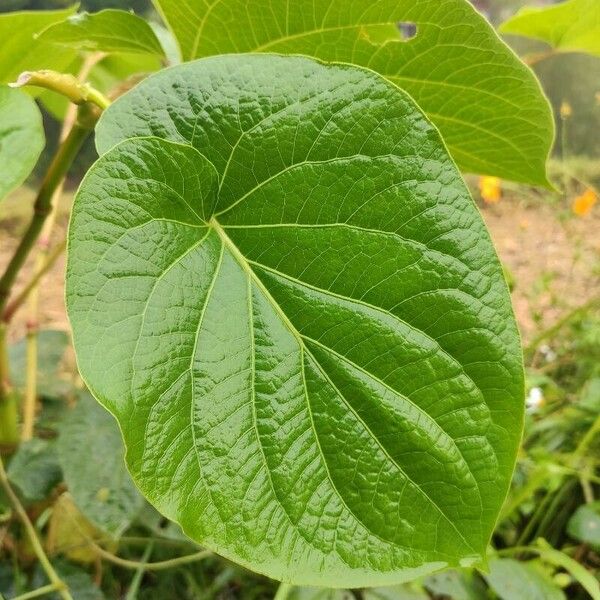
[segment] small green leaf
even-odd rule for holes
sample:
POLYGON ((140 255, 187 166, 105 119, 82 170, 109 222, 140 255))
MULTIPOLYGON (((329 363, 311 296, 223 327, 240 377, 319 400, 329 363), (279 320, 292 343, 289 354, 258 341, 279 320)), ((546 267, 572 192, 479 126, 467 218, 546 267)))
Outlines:
POLYGON ((132 481, 125 467, 123 445, 114 419, 87 394, 83 394, 77 405, 66 417, 60 429, 60 436, 58 442, 58 453, 67 486, 79 510, 97 527, 111 536, 118 537, 128 527, 143 505, 143 501, 132 481))
POLYGON ((7 472, 9 479, 19 490, 24 498, 29 501, 39 501, 48 497, 51 490, 61 481, 62 473, 57 457, 54 443, 39 439, 35 439, 21 443, 11 460, 7 472))
POLYGON ((555 6, 543 7, 526 7, 522 9, 514 16, 501 25, 499 30, 503 33, 520 35, 536 39, 545 42, 558 52, 586 52, 593 55, 600 56, 600 3, 596 0, 569 0, 555 6))
POLYGON ((562 590, 553 583, 552 579, 541 570, 529 564, 510 559, 494 559, 489 562, 489 572, 486 576, 489 585, 501 600, 567 600, 562 590))
POLYGON ((45 11, 27 11, 12 13, 0 14, 0 38, 1 42, 0 61, 0 83, 7 83, 15 81, 22 72, 43 69, 52 69, 63 72, 76 59, 76 51, 72 49, 58 46, 35 39, 35 35, 54 23, 62 21, 75 12, 76 6, 61 10, 45 11))
POLYGON ((40 41, 62 45, 81 50, 91 51, 137 53, 164 56, 164 52, 160 43, 153 30, 146 21, 132 13, 115 9, 108 9, 92 14, 84 12, 69 16, 66 20, 50 26, 37 37, 40 41))
POLYGON ((11 191, 21 185, 33 169, 45 144, 45 137, 40 113, 34 101, 23 92, 0 85, 0 201, 11 191))
POLYGON ((568 533, 575 539, 588 544, 600 548, 600 501, 594 503, 580 506, 569 520, 568 527, 568 533))
POLYGON ((101 117, 96 137, 101 158, 87 174, 75 201, 69 235, 67 301, 81 373, 97 398, 118 418, 126 441, 128 466, 141 490, 161 512, 179 523, 191 538, 259 572, 302 585, 354 586, 398 583, 444 566, 472 563, 483 556, 511 477, 522 423, 523 377, 518 336, 502 271, 483 222, 438 133, 406 93, 372 71, 348 65, 328 66, 307 58, 247 54, 203 59, 154 74, 115 102, 101 117))
POLYGON ((439 129, 454 159, 463 171, 494 175, 507 179, 548 186, 545 164, 553 141, 553 121, 550 107, 532 73, 498 37, 494 30, 467 0, 331 0, 327 2, 312 0, 249 2, 245 0, 223 0, 211 3, 194 0, 153 0, 178 41, 184 60, 219 54, 257 51, 309 55, 328 61, 342 61, 367 67, 383 75, 408 92, 439 129), (408 40, 401 31, 409 31, 416 26, 416 36, 408 40))

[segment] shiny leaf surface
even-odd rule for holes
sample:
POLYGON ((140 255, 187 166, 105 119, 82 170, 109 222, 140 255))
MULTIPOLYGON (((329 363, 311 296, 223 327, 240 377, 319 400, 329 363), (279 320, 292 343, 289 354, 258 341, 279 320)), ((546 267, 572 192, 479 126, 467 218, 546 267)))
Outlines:
POLYGON ((150 501, 195 540, 261 573, 302 584, 347 587, 395 583, 444 566, 476 562, 483 554, 510 479, 521 430, 523 379, 518 337, 501 268, 477 210, 438 133, 407 95, 374 72, 347 65, 327 66, 307 58, 258 55, 213 57, 157 73, 116 101, 101 117, 96 138, 101 157, 85 178, 75 201, 69 239, 66 297, 80 370, 93 393, 118 419, 127 445, 127 461, 135 480, 150 501))
POLYGON ((545 163, 553 140, 553 124, 550 108, 534 76, 499 38, 482 16, 478 14, 467 0, 314 0, 250 2, 243 0, 223 0, 211 3, 201 0, 153 0, 178 40, 184 60, 218 54, 258 51, 309 55, 328 61, 342 61, 367 67, 383 75, 410 93, 440 131, 454 159, 462 170, 530 183, 547 185, 545 163))

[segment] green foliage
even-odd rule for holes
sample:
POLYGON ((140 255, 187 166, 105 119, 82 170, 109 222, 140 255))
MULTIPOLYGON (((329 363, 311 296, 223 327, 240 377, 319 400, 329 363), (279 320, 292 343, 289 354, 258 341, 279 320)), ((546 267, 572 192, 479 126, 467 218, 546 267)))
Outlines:
POLYGON ((21 444, 17 451, 12 458, 7 472, 11 483, 16 486, 24 498, 28 501, 40 501, 48 497, 51 491, 62 479, 61 468, 56 453, 54 444, 37 438, 21 444))
POLYGON ((140 511, 143 501, 125 468, 122 445, 119 431, 113 418, 86 393, 80 397, 76 407, 66 417, 60 429, 58 444, 58 454, 64 474, 64 479, 77 506, 94 525, 110 536, 119 537, 130 524, 140 511))
POLYGON ((575 539, 593 546, 600 549, 600 502, 596 502, 580 506, 570 519, 568 525, 568 533, 575 539))
POLYGON ((15 81, 22 72, 43 69, 66 70, 76 57, 75 50, 54 44, 36 40, 35 35, 51 25, 62 21, 75 12, 77 7, 73 7, 61 10, 37 12, 39 11, 0 14, 0 40, 2 40, 2 51, 0 55, 0 83, 7 83, 15 81))
POLYGON ((373 72, 349 66, 327 66, 305 58, 254 55, 212 58, 170 69, 142 83, 107 109, 96 131, 100 159, 88 174, 76 198, 70 231, 67 297, 80 371, 93 392, 117 417, 126 440, 128 464, 139 486, 160 511, 179 522, 189 536, 262 573, 303 583, 336 586, 384 583, 483 555, 511 474, 520 431, 523 384, 518 337, 502 272, 481 219, 438 134, 409 97, 373 72))
POLYGON ((525 563, 510 559, 493 559, 489 565, 489 573, 486 578, 491 588, 501 600, 566 600, 565 594, 554 585, 550 577, 541 569, 530 563, 525 563))
POLYGON ((40 113, 33 101, 23 92, 0 85, 0 201, 11 191, 23 183, 27 176, 31 173, 44 146, 45 140, 40 113))
MULTIPOLYGON (((39 395, 47 397, 59 397, 66 392, 70 385, 60 378, 60 367, 69 343, 69 336, 65 331, 48 329, 39 331, 37 337, 39 355, 37 377, 37 388, 39 395)), ((18 389, 22 391, 26 384, 27 339, 23 337, 9 348, 9 356, 11 368, 11 383, 18 389)))
POLYGON ((141 53, 160 56, 164 55, 161 45, 150 25, 141 18, 131 13, 111 9, 92 14, 80 13, 74 15, 45 29, 38 37, 40 41, 62 45, 82 50, 108 52, 141 53))
POLYGON ((224 0, 213 5, 195 0, 155 0, 155 4, 175 34, 184 60, 218 54, 241 52, 272 52, 309 55, 328 61, 341 61, 365 66, 382 74, 410 94, 439 129, 453 158, 463 171, 495 175, 508 179, 546 185, 545 163, 553 138, 551 112, 533 75, 498 38, 494 31, 466 0, 387 0, 376 2, 369 0, 297 1, 271 0, 265 4, 240 0, 224 0), (413 24, 418 28, 414 39, 404 40, 398 29, 398 23, 413 24))
POLYGON ((500 31, 504 33, 521 35, 543 41, 559 52, 584 52, 600 56, 600 3, 596 0, 568 0, 555 6, 543 7, 528 7, 524 8, 500 26, 500 31))

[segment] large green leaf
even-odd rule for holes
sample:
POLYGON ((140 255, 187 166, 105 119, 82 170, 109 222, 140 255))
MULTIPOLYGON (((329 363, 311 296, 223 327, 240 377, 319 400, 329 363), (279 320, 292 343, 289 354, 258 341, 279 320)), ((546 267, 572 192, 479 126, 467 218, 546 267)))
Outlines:
POLYGON ((160 43, 154 32, 148 23, 134 14, 122 10, 108 9, 93 14, 81 13, 70 16, 65 20, 49 27, 37 37, 40 41, 63 45, 78 49, 92 51, 136 53, 164 56, 164 52, 160 43))
POLYGON ((34 167, 44 146, 45 138, 40 113, 34 101, 21 91, 13 89, 0 85, 0 201, 11 191, 23 183, 34 167))
POLYGON ((307 58, 247 54, 203 59, 154 74, 114 103, 101 117, 96 140, 101 157, 85 178, 75 202, 69 236, 67 299, 80 371, 95 395, 118 418, 126 443, 128 464, 136 482, 153 504, 199 542, 255 570, 300 584, 339 587, 393 583, 447 565, 472 563, 483 555, 510 479, 521 429, 523 378, 518 337, 501 268, 477 210, 438 133, 406 94, 372 71, 346 65, 327 66, 307 58))
POLYGON ((600 57, 600 2, 596 0, 570 0, 554 6, 544 7, 526 7, 520 10, 517 14, 501 25, 500 32, 525 36, 546 42, 555 50, 561 52, 586 52, 600 57))
POLYGON ((224 53, 262 51, 315 56, 324 60, 350 62, 373 69, 408 91, 439 129, 454 159, 463 171, 496 175, 508 179, 543 185, 547 183, 544 165, 553 141, 553 123, 550 109, 533 74, 517 58, 466 0, 313 0, 250 2, 246 0, 153 0, 178 40, 184 60, 224 53), (418 26, 415 39, 403 40, 398 23, 418 26))
POLYGON ((61 426, 58 444, 58 455, 67 486, 77 506, 87 519, 97 527, 111 536, 118 537, 130 524, 142 508, 143 500, 133 483, 125 467, 123 446, 114 419, 87 394, 82 394, 77 406, 68 414, 61 426))
POLYGON ((72 49, 45 42, 35 38, 36 35, 49 26, 64 19, 74 13, 76 6, 62 10, 44 11, 27 11, 12 13, 0 14, 0 38, 1 42, 0 61, 0 83, 14 82, 22 71, 44 69, 65 70, 76 57, 76 51, 72 49))

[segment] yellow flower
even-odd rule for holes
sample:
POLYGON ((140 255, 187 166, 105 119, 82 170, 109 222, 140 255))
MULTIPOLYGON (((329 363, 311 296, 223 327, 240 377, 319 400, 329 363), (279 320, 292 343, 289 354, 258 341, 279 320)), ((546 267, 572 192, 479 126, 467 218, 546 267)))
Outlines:
POLYGON ((566 119, 572 116, 573 111, 572 107, 569 102, 565 101, 563 101, 560 108, 560 115, 562 119, 566 119))
POLYGON ((491 204, 497 203, 500 201, 502 194, 500 182, 500 178, 489 176, 482 176, 479 181, 479 188, 481 196, 486 203, 491 204))
POLYGON ((592 190, 588 189, 574 200, 572 206, 573 211, 577 216, 584 217, 588 215, 598 200, 596 193, 592 190))

